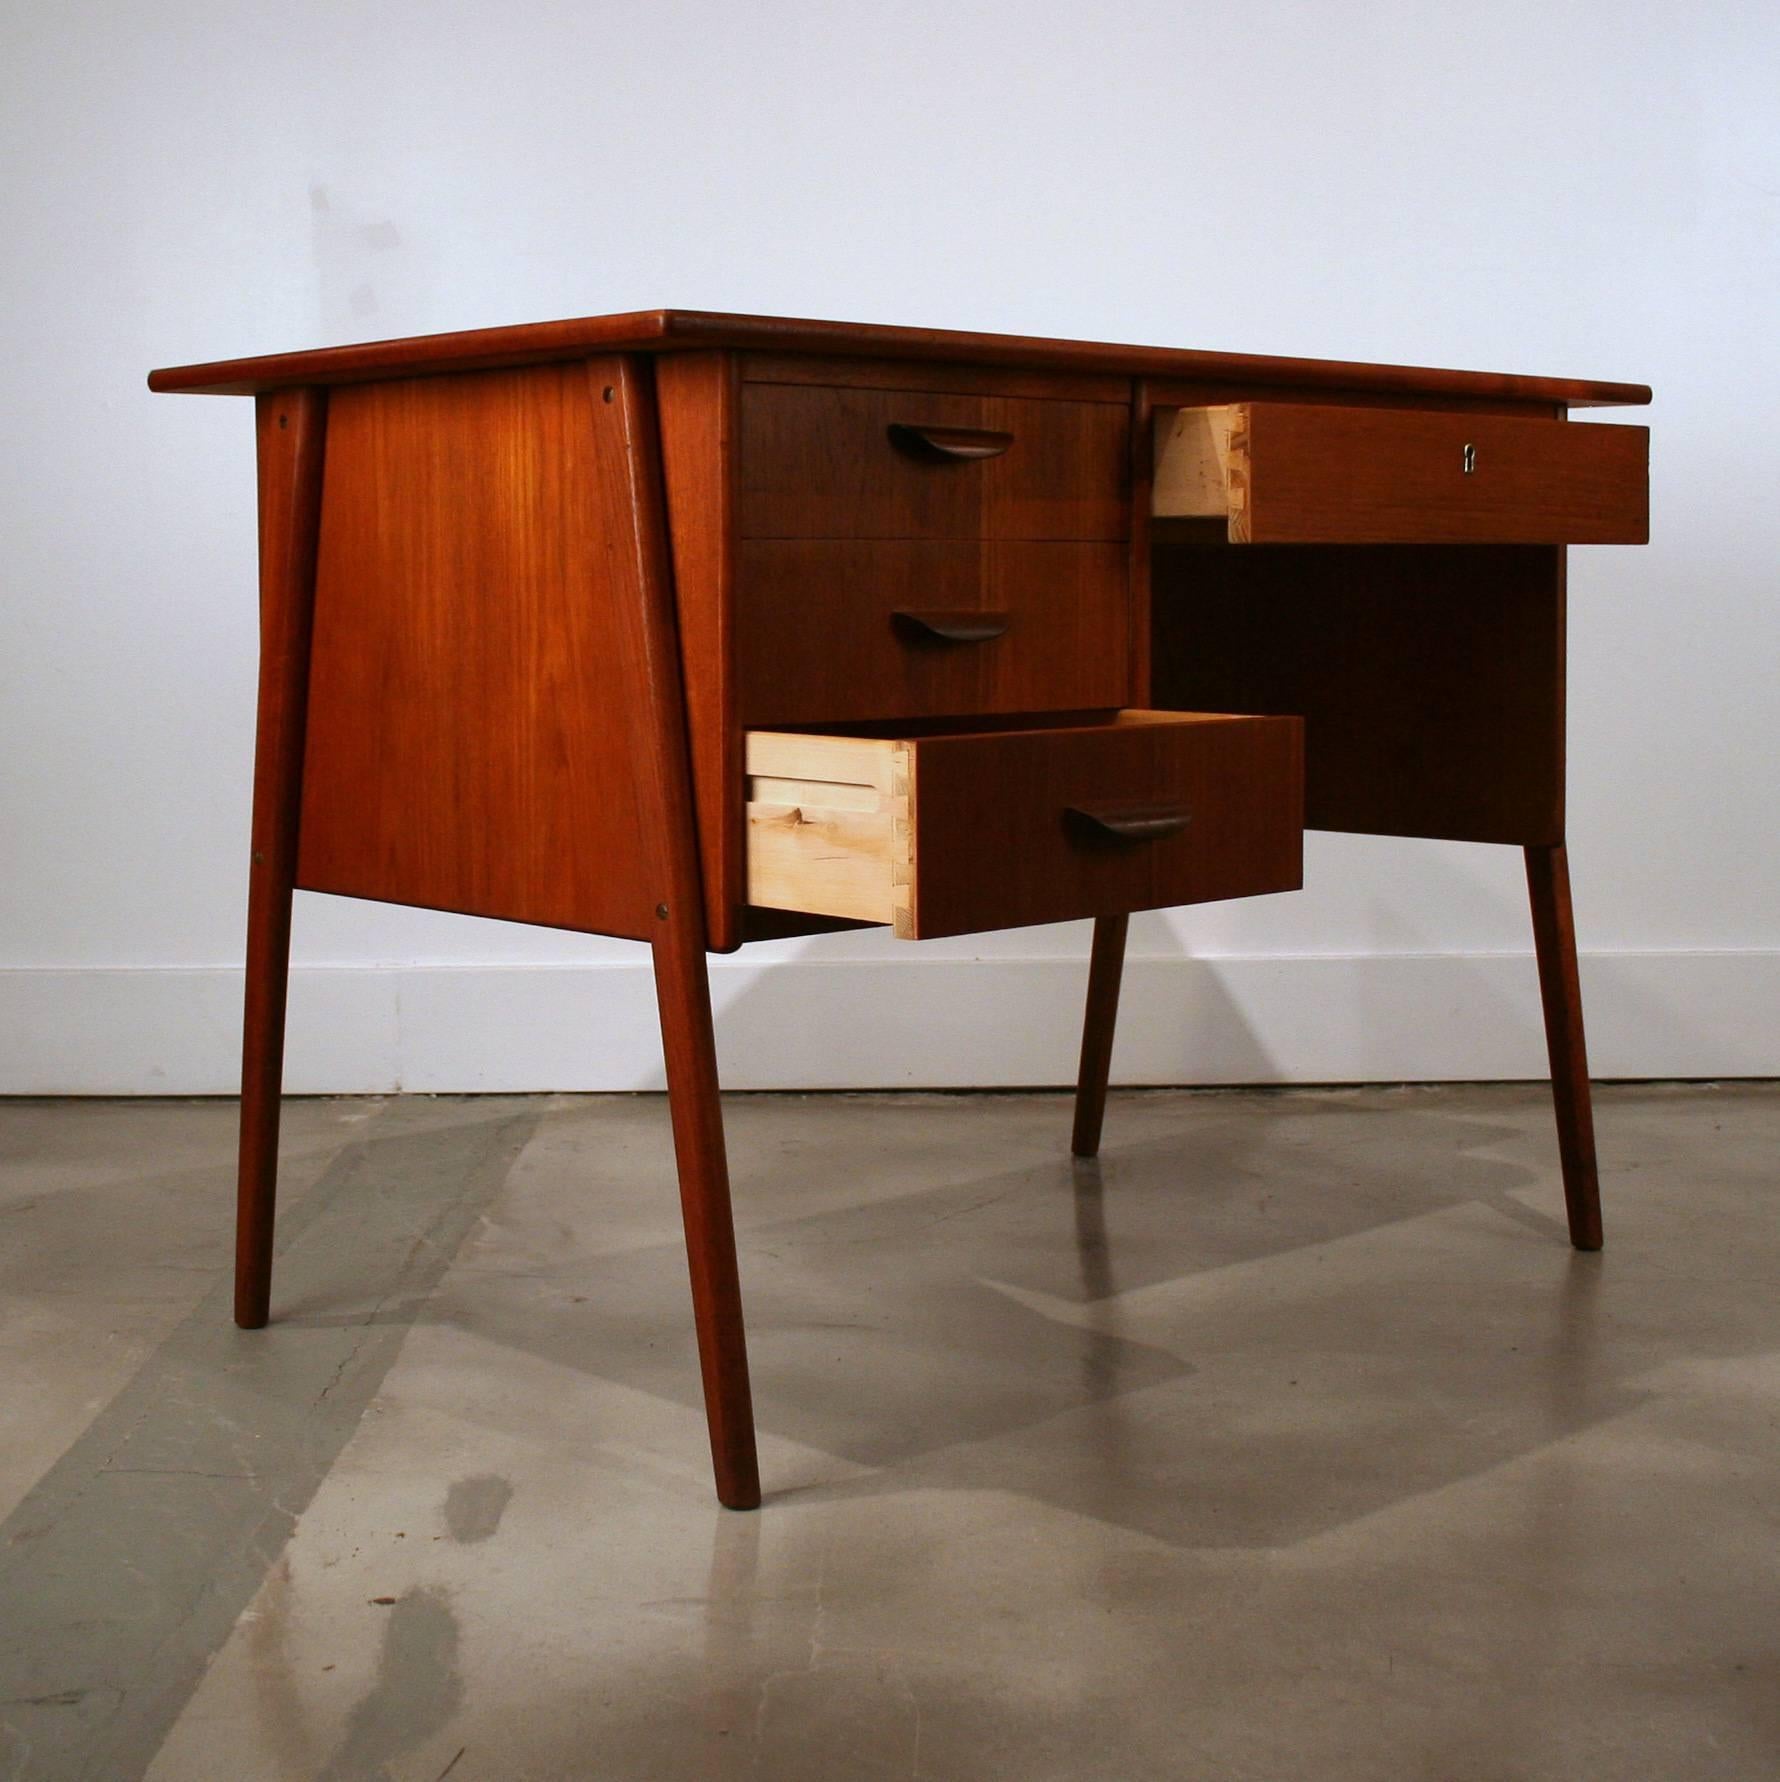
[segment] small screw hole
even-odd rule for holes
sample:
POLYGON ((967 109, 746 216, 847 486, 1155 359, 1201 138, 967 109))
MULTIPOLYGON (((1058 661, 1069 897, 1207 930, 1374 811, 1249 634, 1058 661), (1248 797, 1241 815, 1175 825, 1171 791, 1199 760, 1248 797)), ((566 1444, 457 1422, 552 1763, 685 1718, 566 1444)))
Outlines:
POLYGON ((603 401, 610 404, 614 399, 614 389, 610 386, 606 386, 603 390, 603 401))

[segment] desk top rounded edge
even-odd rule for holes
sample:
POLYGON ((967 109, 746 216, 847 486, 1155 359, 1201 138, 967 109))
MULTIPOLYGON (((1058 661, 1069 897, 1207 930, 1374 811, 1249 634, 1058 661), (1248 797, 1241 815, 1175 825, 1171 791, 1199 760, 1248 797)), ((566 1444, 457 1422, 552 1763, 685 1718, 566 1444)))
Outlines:
POLYGON ((1256 387, 1329 388, 1462 398, 1536 401, 1575 406, 1639 405, 1651 401, 1647 385, 1041 338, 951 330, 661 309, 360 343, 152 370, 147 384, 154 393, 251 394, 282 388, 503 368, 615 351, 660 352, 721 348, 834 356, 960 362, 1019 369, 1178 379, 1256 387))

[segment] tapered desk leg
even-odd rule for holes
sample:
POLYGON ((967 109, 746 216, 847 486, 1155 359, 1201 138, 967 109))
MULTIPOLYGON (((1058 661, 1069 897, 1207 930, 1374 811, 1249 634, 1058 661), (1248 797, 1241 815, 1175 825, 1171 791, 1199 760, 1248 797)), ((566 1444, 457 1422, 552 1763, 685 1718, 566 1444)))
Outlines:
POLYGON ((242 1328, 259 1329, 268 1321, 292 895, 295 880, 315 570, 320 515, 326 398, 322 389, 292 389, 257 398, 261 642, 251 836, 239 1141, 235 1320, 242 1328))
POLYGON ((743 1319, 705 955, 696 923, 670 917, 652 946, 703 1389, 719 1501, 733 1510, 754 1509, 761 1501, 743 1319))
POLYGON ((657 904, 651 942, 706 1413, 718 1500, 731 1510, 755 1509, 761 1497, 705 950, 708 936, 689 763, 652 370, 645 360, 632 357, 590 363, 590 391, 602 406, 615 400, 629 467, 628 502, 637 543, 634 647, 647 716, 645 749, 640 764, 658 849, 662 900, 657 904))
POLYGON ((1101 1137, 1129 919, 1124 913, 1097 918, 1094 928, 1076 1095, 1072 1150, 1077 1157, 1088 1158, 1097 1155, 1101 1137))
POLYGON ((1571 1241, 1578 1250, 1599 1251, 1603 1242, 1597 1163, 1567 855, 1562 845, 1529 847, 1525 849, 1530 898, 1550 1064, 1563 1181, 1571 1241))

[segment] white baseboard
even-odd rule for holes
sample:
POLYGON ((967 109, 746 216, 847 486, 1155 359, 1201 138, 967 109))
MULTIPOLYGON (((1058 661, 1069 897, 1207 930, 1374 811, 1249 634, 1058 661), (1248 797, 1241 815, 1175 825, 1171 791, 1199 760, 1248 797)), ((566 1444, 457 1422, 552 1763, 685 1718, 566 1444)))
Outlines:
MULTIPOLYGON (((1128 964, 1113 1071, 1116 1083, 1151 1085, 1534 1078, 1546 1073, 1536 979, 1530 954, 1133 958, 1128 964)), ((293 974, 286 1085, 293 1092, 437 1092, 655 1089, 663 1082, 649 965, 639 960, 544 966, 300 966, 293 974)), ((1060 958, 969 960, 912 957, 902 961, 713 960, 712 975, 724 1085, 737 1090, 1060 1085, 1073 1080, 1085 964, 1060 958)), ((223 1094, 237 1087, 241 972, 226 968, 0 970, 0 1094, 223 1094)), ((1702 1078, 1780 1075, 1780 951, 1676 951, 1585 954, 1582 968, 1593 1074, 1605 1078, 1702 1078)))

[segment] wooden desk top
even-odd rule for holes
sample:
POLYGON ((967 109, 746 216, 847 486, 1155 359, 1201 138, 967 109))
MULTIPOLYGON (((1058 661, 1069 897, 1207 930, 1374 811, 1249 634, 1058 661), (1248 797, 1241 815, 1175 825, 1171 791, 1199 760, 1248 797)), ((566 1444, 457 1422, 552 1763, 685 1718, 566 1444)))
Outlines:
POLYGON ((1644 385, 1101 343, 946 330, 659 309, 637 312, 373 342, 155 370, 148 378, 150 390, 166 393, 252 394, 271 389, 513 366, 579 358, 597 352, 666 352, 721 348, 848 357, 956 362, 1008 368, 1229 383, 1249 391, 1273 386, 1548 402, 1578 407, 1649 403, 1652 392, 1644 385))

